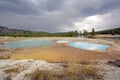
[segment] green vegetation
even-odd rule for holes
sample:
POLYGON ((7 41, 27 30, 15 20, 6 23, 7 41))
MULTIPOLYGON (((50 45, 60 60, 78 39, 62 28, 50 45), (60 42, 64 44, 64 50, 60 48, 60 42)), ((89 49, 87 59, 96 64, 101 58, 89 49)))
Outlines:
POLYGON ((89 34, 87 30, 83 30, 83 34, 86 38, 88 35, 89 34))
POLYGON ((63 32, 59 33, 54 33, 40 32, 35 32, 27 31, 29 32, 19 33, 1 33, 0 36, 6 36, 19 37, 73 37, 77 36, 77 35, 76 31, 63 32))
POLYGON ((98 31, 95 33, 100 34, 110 34, 115 35, 116 34, 120 34, 120 26, 119 28, 109 29, 98 31))
POLYGON ((93 38, 95 35, 95 29, 93 27, 92 32, 91 34, 93 38))
POLYGON ((90 37, 94 37, 96 33, 97 34, 110 34, 115 35, 116 34, 120 34, 120 28, 108 29, 107 30, 95 31, 94 27, 91 32, 86 31, 88 30, 83 30, 83 34, 80 30, 79 33, 77 30, 73 31, 65 32, 55 33, 41 32, 26 31, 19 32, 15 31, 10 33, 11 32, 6 32, 4 33, 0 32, 0 36, 5 36, 20 37, 76 37, 81 36, 90 37))

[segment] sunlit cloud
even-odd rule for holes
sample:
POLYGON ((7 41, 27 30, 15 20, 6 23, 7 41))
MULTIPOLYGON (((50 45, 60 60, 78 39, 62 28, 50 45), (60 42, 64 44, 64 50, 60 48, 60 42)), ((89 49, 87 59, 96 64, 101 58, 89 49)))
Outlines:
POLYGON ((120 25, 120 19, 119 21, 120 13, 120 0, 83 0, 85 1, 81 0, 0 0, 0 25, 8 26, 9 28, 13 28, 31 30, 38 31, 57 32, 62 32, 74 30, 81 30, 85 29, 90 31, 93 27, 94 28, 97 30, 99 30, 109 28, 119 27, 120 25))

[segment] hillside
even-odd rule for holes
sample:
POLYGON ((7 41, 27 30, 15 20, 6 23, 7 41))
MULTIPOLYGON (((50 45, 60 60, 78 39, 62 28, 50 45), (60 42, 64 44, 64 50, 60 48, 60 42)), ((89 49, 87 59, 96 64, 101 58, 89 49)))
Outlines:
POLYGON ((29 31, 25 30, 13 29, 7 28, 9 27, 0 26, 0 36, 7 36, 20 37, 71 37, 75 36, 75 33, 73 32, 68 32, 54 33, 50 33, 42 31, 34 32, 36 31, 29 31))
POLYGON ((95 32, 98 34, 120 34, 120 27, 118 28, 108 29, 95 32))
POLYGON ((20 33, 31 32, 29 31, 16 29, 11 29, 7 27, 1 26, 0 27, 0 34, 5 34, 10 33, 8 34, 13 33, 20 33))
POLYGON ((23 37, 33 37, 44 36, 48 36, 49 34, 50 33, 44 32, 37 32, 25 30, 17 29, 11 29, 7 27, 3 26, 0 26, 0 36, 9 36, 18 37, 16 36, 23 37))

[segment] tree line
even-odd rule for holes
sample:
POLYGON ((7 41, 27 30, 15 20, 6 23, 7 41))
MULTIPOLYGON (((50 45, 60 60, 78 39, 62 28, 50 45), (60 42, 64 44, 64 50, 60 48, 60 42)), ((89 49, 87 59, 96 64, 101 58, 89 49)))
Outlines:
POLYGON ((55 33, 39 32, 31 32, 17 33, 0 33, 0 36, 6 36, 19 37, 75 37, 76 35, 75 31, 71 31, 67 32, 55 33))
POLYGON ((98 31, 95 32, 98 34, 110 34, 115 35, 116 34, 120 34, 120 27, 118 28, 109 29, 98 31))
POLYGON ((96 29, 92 28, 91 32, 86 31, 88 30, 78 31, 78 30, 66 32, 54 33, 42 32, 38 32, 26 31, 22 33, 16 33, 18 32, 12 33, 0 33, 0 36, 5 36, 20 37, 76 37, 80 36, 89 37, 93 37, 97 34, 110 34, 115 35, 116 34, 120 34, 120 28, 109 29, 105 30, 97 31, 94 30, 96 29))

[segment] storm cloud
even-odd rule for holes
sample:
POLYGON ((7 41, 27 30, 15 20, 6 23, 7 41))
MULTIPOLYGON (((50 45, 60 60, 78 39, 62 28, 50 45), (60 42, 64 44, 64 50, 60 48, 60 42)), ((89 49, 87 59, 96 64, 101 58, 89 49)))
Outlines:
POLYGON ((84 30, 82 29, 91 30, 92 28, 96 28, 94 29, 98 30, 111 28, 120 27, 120 5, 120 0, 0 0, 0 25, 7 26, 10 28, 14 28, 21 29, 37 31, 57 32, 61 32, 73 30, 77 29, 78 30, 84 30))

